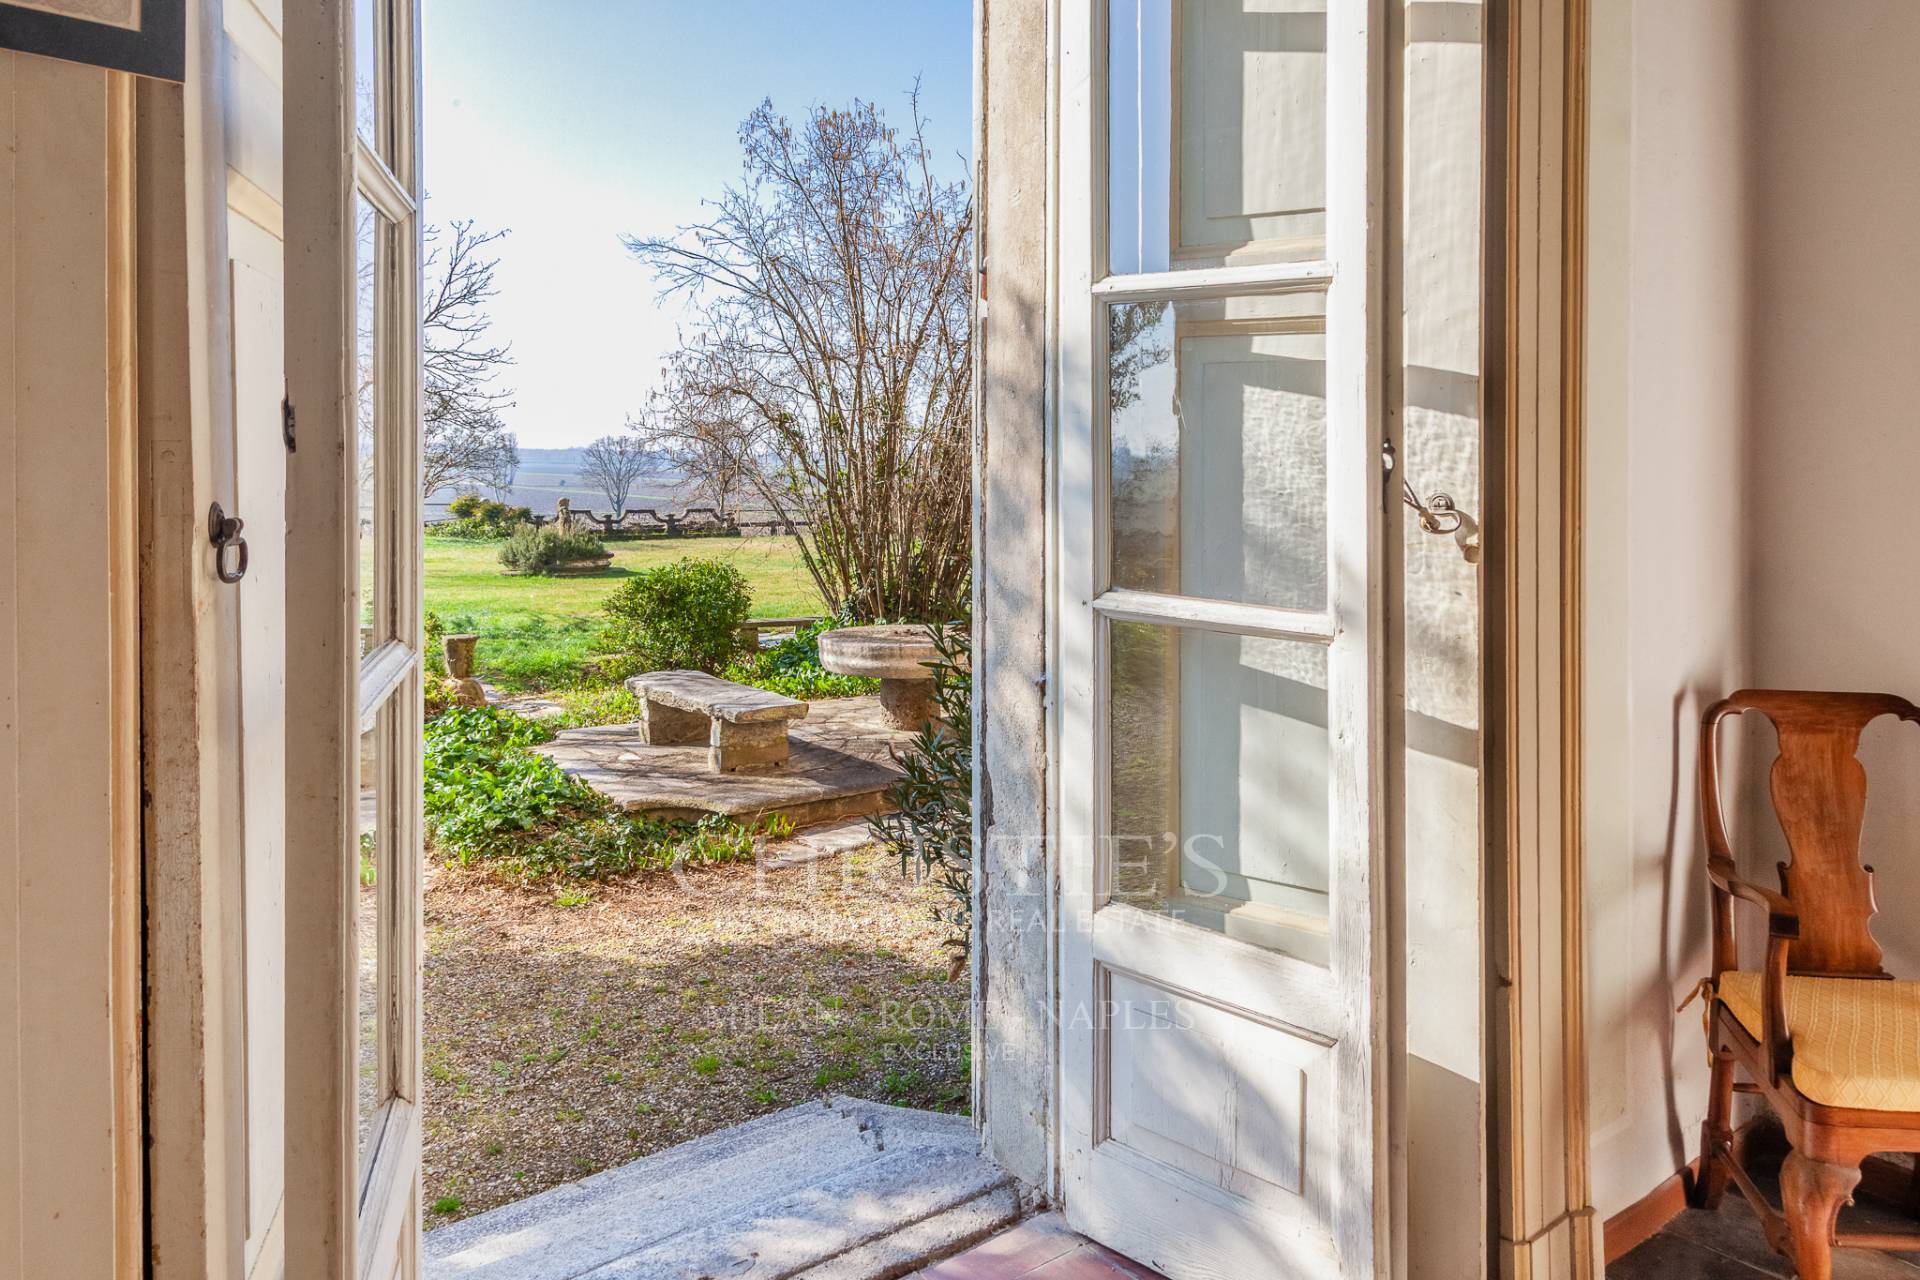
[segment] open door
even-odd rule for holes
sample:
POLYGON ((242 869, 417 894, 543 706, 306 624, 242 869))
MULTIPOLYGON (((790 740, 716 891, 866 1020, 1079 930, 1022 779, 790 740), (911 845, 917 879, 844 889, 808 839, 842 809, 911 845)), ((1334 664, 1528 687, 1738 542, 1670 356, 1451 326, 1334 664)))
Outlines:
POLYGON ((1068 0, 1062 28, 1059 701, 1063 1180, 1067 1216, 1075 1227, 1173 1277, 1374 1277, 1385 1267, 1383 1015, 1379 616, 1383 489, 1377 262, 1380 212, 1379 6, 1369 0, 1068 0))
POLYGON ((288 625, 287 1252, 289 1277, 413 1277, 418 1268, 420 1146, 421 724, 419 210, 417 7, 415 0, 302 0, 286 17, 288 347, 288 625))

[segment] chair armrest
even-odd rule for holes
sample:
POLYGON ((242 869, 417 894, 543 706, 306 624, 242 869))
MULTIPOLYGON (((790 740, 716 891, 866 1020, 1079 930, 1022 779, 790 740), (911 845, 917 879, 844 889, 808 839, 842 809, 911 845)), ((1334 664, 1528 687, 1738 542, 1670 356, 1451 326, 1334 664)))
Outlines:
POLYGON ((1791 901, 1782 894, 1739 878, 1731 858, 1709 855, 1708 866, 1709 879, 1724 894, 1765 908, 1769 916, 1769 937, 1762 979, 1762 1050, 1766 1057, 1768 1082, 1776 1085, 1790 1078, 1793 1053, 1790 1029, 1787 1022, 1785 996, 1790 943, 1800 936, 1799 914, 1791 901))
POLYGON ((1796 940, 1800 937, 1799 913, 1790 899, 1775 891, 1741 879, 1731 858, 1713 855, 1708 858, 1708 875, 1713 884, 1733 897, 1765 908, 1769 915, 1769 935, 1775 939, 1796 940))

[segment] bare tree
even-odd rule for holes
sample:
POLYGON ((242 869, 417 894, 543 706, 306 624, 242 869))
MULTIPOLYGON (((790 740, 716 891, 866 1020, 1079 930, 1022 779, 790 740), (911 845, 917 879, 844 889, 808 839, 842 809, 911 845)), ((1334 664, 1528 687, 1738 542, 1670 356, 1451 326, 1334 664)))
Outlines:
POLYGON ((617 520, 625 511, 628 498, 635 483, 653 464, 651 452, 640 438, 630 435, 607 435, 596 440, 586 448, 580 474, 606 497, 610 514, 617 520))
POLYGON ((488 341, 492 321, 485 304, 499 292, 493 278, 499 261, 483 251, 508 233, 476 231, 472 220, 453 220, 445 232, 436 227, 425 233, 429 245, 422 305, 423 355, 423 491, 427 496, 448 485, 463 483, 499 488, 509 484, 518 464, 517 446, 500 413, 512 403, 511 392, 494 386, 498 373, 513 361, 508 347, 488 341))
POLYGON ((683 479, 688 505, 712 507, 722 520, 732 517, 745 499, 754 493, 753 474, 757 461, 751 422, 710 402, 697 388, 679 384, 669 366, 669 388, 652 396, 647 410, 627 423, 664 464, 683 479))
POLYGON ((495 499, 503 502, 507 500, 515 482, 520 461, 517 446, 517 435, 509 432, 504 434, 501 447, 492 472, 487 478, 487 483, 493 491, 495 499))
POLYGON ((719 424, 746 441, 747 480, 775 514, 810 525, 799 550, 830 608, 868 618, 948 619, 964 611, 970 567, 970 200, 964 185, 934 175, 915 94, 909 131, 896 130, 874 105, 857 102, 847 110, 816 108, 796 126, 763 101, 739 128, 744 157, 742 179, 711 204, 712 217, 669 238, 624 238, 629 251, 655 271, 665 293, 685 292, 695 303, 693 335, 669 361, 664 393, 683 422, 719 424))

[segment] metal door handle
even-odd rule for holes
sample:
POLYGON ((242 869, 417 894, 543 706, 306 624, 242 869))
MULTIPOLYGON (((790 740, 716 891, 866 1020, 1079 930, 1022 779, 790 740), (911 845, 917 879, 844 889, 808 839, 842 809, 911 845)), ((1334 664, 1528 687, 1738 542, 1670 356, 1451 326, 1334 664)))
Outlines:
POLYGON ((1432 534, 1453 536, 1468 564, 1477 564, 1480 558, 1479 525, 1471 516, 1458 508, 1453 497, 1443 492, 1435 493, 1422 502, 1410 482, 1403 480, 1403 502, 1418 514, 1418 522, 1423 531, 1432 534))
POLYGON ((219 503, 215 502, 210 506, 208 518, 209 539, 215 550, 215 569, 220 582, 231 584, 238 584, 246 574, 249 560, 247 543, 242 534, 243 522, 240 518, 227 516, 219 503), (230 548, 237 552, 237 567, 229 570, 227 554, 230 548))

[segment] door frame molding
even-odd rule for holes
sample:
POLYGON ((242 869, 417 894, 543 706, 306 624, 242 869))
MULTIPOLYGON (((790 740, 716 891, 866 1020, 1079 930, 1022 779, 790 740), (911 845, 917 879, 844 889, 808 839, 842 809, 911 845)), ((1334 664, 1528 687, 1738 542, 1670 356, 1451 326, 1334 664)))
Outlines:
POLYGON ((288 630, 287 721, 303 728, 287 738, 287 985, 286 1248, 288 1280, 348 1280, 358 1265, 355 1041, 337 1013, 357 999, 354 888, 342 854, 357 828, 358 642, 351 606, 357 576, 358 530, 346 513, 356 485, 352 328, 354 97, 344 51, 351 49, 352 0, 312 0, 286 7, 284 34, 285 84, 286 380, 299 423, 298 447, 288 455, 287 595, 311 611, 312 625, 288 630))
POLYGON ((1494 1266, 1503 1276, 1587 1279, 1600 1274, 1600 1239, 1591 1198, 1585 1015, 1581 727, 1586 139, 1589 0, 1488 0, 1487 262, 1485 318, 1486 429, 1489 508, 1498 536, 1489 540, 1483 611, 1488 733, 1485 742, 1489 986, 1487 1015, 1493 1066, 1489 1115, 1495 1175, 1489 1212, 1494 1266))

